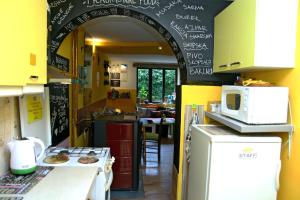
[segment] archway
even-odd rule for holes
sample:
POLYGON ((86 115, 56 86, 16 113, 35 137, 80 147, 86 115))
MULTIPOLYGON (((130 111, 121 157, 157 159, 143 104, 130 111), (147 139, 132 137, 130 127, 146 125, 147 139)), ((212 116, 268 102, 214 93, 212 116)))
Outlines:
POLYGON ((66 36, 71 32, 81 25, 88 21, 99 17, 103 17, 113 15, 117 15, 131 17, 143 22, 155 29, 165 40, 170 46, 177 60, 180 71, 181 84, 187 83, 187 77, 186 64, 184 59, 183 54, 179 46, 170 32, 165 29, 161 24, 150 17, 138 12, 132 10, 121 8, 113 7, 111 8, 100 8, 83 14, 74 19, 67 23, 68 24, 55 32, 51 33, 50 57, 50 61, 51 65, 56 65, 56 53, 61 43, 66 36))
POLYGON ((49 45, 49 56, 52 60, 51 64, 55 64, 54 56, 63 38, 77 27, 85 22, 97 17, 113 15, 121 15, 135 18, 149 25, 159 32, 166 40, 172 48, 177 59, 181 73, 181 84, 218 84, 231 83, 235 79, 235 75, 229 74, 213 74, 213 43, 214 21, 214 16, 232 2, 225 0, 201 1, 196 2, 189 0, 172 0, 168 1, 154 0, 85 0, 78 1, 66 0, 48 0, 51 13, 49 21, 52 30, 49 45))

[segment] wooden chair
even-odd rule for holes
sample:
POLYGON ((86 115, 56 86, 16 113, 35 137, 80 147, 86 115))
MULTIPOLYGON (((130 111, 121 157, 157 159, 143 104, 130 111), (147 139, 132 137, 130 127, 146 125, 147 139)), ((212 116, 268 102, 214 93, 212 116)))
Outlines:
POLYGON ((151 121, 153 120, 148 120, 148 123, 143 124, 142 128, 143 138, 143 158, 145 162, 147 159, 147 153, 150 154, 157 154, 158 158, 158 162, 160 162, 160 160, 161 154, 160 156, 161 141, 162 121, 162 119, 161 119, 159 124, 156 124, 151 121))

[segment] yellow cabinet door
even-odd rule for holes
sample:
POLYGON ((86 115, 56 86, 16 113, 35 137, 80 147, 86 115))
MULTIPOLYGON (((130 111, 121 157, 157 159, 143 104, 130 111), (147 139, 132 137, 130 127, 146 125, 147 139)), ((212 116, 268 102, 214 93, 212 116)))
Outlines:
POLYGON ((46 0, 26 0, 27 4, 26 6, 27 14, 27 22, 26 37, 27 39, 25 43, 26 47, 28 48, 26 52, 27 61, 25 67, 26 65, 26 69, 25 84, 42 84, 46 83, 47 65, 47 7, 46 0))
POLYGON ((222 17, 217 17, 219 18, 215 18, 215 22, 214 39, 214 48, 213 67, 213 71, 216 72, 222 71, 228 68, 230 61, 230 50, 229 52, 230 46, 230 36, 231 32, 229 27, 223 28, 222 28, 226 23, 226 19, 222 17))
POLYGON ((232 70, 245 67, 253 65, 254 59, 255 30, 255 8, 256 6, 255 1, 235 1, 227 8, 217 16, 215 18, 215 38, 214 45, 215 43, 214 54, 214 72, 218 72, 232 70))
POLYGON ((46 83, 46 55, 47 21, 46 0, 23 0, 21 1, 2 1, 0 9, 0 26, 1 24, 0 51, 1 64, 0 71, 0 86, 23 86, 27 84, 37 84, 46 83))
POLYGON ((1 28, 0 41, 0 58, 1 62, 0 69, 0 85, 16 86, 24 85, 24 79, 25 69, 24 65, 26 61, 26 58, 24 52, 27 50, 23 43, 25 39, 23 33, 26 26, 23 20, 25 16, 25 13, 21 11, 26 4, 26 1, 2 1, 0 8, 0 24, 1 28))
POLYGON ((290 68, 294 68, 295 56, 295 52, 298 5, 298 0, 280 1, 258 0, 236 0, 215 17, 214 59, 214 72, 241 72, 247 70, 290 68))

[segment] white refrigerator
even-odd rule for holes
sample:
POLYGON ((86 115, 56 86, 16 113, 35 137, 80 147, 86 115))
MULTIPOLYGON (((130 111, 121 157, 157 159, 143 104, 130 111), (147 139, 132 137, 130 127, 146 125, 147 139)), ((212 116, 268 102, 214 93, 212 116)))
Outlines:
POLYGON ((188 196, 188 200, 276 200, 279 187, 279 176, 281 165, 280 157, 281 143, 281 138, 269 136, 259 136, 243 135, 239 134, 233 130, 223 126, 207 125, 194 125, 192 128, 191 143, 191 154, 189 167, 188 196))

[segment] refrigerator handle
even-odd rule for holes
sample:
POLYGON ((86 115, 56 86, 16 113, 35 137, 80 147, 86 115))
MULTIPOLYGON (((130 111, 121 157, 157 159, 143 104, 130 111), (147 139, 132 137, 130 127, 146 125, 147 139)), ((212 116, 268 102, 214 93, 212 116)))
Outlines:
POLYGON ((280 179, 279 181, 280 177, 281 165, 281 160, 279 160, 277 164, 277 169, 275 179, 275 187, 278 192, 280 185, 280 179))

